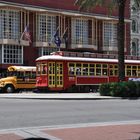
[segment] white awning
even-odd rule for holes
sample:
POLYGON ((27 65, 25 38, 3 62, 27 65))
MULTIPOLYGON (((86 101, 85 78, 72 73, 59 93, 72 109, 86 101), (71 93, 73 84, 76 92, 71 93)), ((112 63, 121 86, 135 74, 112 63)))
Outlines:
POLYGON ((22 7, 23 9, 31 11, 35 11, 44 12, 48 10, 38 8, 30 7, 22 7))

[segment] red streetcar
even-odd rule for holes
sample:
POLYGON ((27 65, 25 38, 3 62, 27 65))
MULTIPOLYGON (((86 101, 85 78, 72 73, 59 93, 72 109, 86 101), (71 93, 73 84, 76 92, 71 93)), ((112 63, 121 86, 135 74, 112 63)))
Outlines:
MULTIPOLYGON (((96 90, 101 83, 113 82, 117 82, 118 80, 118 59, 112 56, 99 54, 85 54, 83 55, 82 53, 76 54, 69 56, 63 52, 58 52, 51 55, 48 55, 37 58, 36 61, 37 72, 36 79, 36 88, 39 89, 44 89, 45 92, 50 91, 57 91, 78 92, 88 92, 96 90)), ((139 80, 140 78, 140 60, 125 60, 125 69, 126 81, 129 80, 139 80)), ((133 58, 128 58, 131 59, 133 58)))

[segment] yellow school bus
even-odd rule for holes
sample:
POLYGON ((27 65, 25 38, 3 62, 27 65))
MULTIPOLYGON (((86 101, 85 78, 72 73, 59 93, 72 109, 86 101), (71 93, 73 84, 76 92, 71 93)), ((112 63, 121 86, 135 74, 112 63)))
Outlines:
POLYGON ((1 92, 8 93, 18 92, 19 91, 25 89, 33 89, 35 88, 36 78, 36 67, 24 66, 9 66, 7 72, 7 77, 3 78, 0 79, 0 88, 1 92))

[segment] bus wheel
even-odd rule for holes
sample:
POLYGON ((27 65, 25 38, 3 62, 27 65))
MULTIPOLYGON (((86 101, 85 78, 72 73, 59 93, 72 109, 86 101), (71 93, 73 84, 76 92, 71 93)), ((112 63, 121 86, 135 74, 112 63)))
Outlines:
POLYGON ((5 88, 5 92, 8 93, 13 93, 15 89, 14 89, 13 85, 7 85, 5 88))

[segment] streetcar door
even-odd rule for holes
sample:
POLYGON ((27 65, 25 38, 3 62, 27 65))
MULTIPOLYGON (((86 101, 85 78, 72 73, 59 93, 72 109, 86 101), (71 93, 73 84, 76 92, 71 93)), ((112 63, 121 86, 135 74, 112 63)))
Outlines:
POLYGON ((49 85, 47 86, 51 87, 55 87, 53 88, 58 87, 63 87, 63 63, 61 62, 49 62, 49 76, 48 74, 49 83, 48 81, 49 85))

